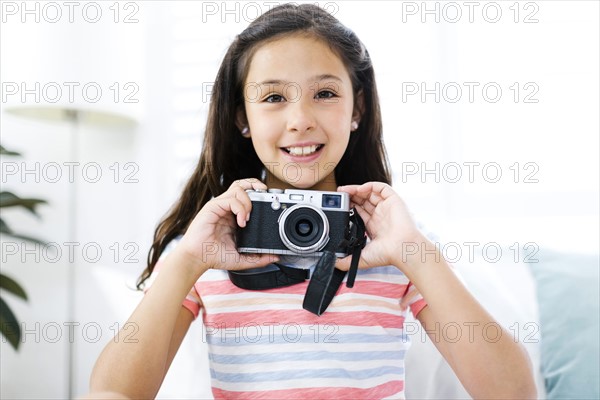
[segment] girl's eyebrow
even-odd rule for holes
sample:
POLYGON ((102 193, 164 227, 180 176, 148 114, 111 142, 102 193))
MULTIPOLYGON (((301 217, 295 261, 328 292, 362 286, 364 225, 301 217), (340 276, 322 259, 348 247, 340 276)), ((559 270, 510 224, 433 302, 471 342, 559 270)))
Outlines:
MULTIPOLYGON (((336 80, 342 83, 342 79, 335 75, 331 74, 320 74, 312 77, 308 79, 308 82, 317 82, 325 80, 336 80)), ((285 85, 290 83, 290 81, 278 79, 268 79, 257 84, 259 85, 285 85)))
POLYGON ((309 81, 314 82, 314 81, 331 80, 336 80, 340 82, 342 82, 342 79, 335 75, 331 74, 322 74, 309 78, 309 81))

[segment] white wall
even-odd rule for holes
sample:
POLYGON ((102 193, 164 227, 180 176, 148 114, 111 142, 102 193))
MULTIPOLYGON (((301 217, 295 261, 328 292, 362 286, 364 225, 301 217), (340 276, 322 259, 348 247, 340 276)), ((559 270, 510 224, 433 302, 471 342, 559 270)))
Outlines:
MULTIPOLYGON (((19 82, 29 79, 43 83, 57 81, 100 82, 108 95, 110 82, 134 82, 139 88, 135 105, 105 97, 98 104, 85 106, 124 113, 138 120, 137 127, 117 130, 79 126, 77 160, 72 159, 70 124, 24 120, 5 113, 6 107, 23 104, 16 95, 2 102, 2 146, 23 152, 23 159, 3 158, 2 190, 48 199, 51 204, 41 207, 41 221, 17 210, 2 211, 2 218, 15 228, 61 244, 70 240, 69 218, 75 217, 77 242, 101 247, 103 258, 89 263, 76 251, 76 301, 72 310, 76 322, 72 386, 69 392, 68 344, 68 257, 64 255, 54 263, 28 255, 22 264, 21 254, 8 256, 3 248, 2 271, 21 282, 31 298, 27 304, 2 293, 29 332, 17 354, 5 342, 1 343, 1 398, 59 398, 85 393, 91 367, 103 345, 111 340, 115 324, 122 324, 141 296, 130 289, 143 266, 155 224, 175 198, 198 155, 210 87, 227 44, 267 2, 229 3, 227 14, 219 2, 170 2, 140 1, 121 4, 118 24, 109 3, 101 3, 104 18, 96 26, 80 18, 78 23, 37 21, 30 14, 24 22, 3 8, 1 82, 19 82), (66 178, 54 183, 28 175, 6 175, 5 163, 24 161, 27 168, 65 162, 98 163, 105 178, 94 184, 78 179, 76 206, 70 204, 73 186, 66 178), (120 179, 114 180, 115 162, 119 162, 120 179), (128 15, 138 21, 125 26, 123 19, 128 15), (94 344, 97 326, 103 331, 94 344), (120 250, 116 263, 114 242, 120 250), (56 326, 63 327, 57 339, 56 326)), ((442 3, 428 2, 429 9, 439 8, 440 23, 430 13, 422 23, 421 2, 322 2, 324 6, 357 32, 369 49, 375 64, 384 116, 385 138, 394 168, 395 187, 419 217, 448 241, 535 245, 590 252, 598 250, 598 48, 598 2, 534 2, 520 3, 518 23, 514 22, 513 2, 497 2, 503 17, 496 23, 487 22, 482 13, 484 1, 468 22, 468 10, 460 3, 463 18, 455 23, 445 22, 456 14, 442 3), (494 174, 483 175, 478 167, 473 183, 467 181, 468 162, 497 163, 503 175, 498 183, 490 183, 494 174), (424 83, 429 90, 438 82, 441 101, 406 92, 424 83), (485 99, 480 89, 488 83, 502 87, 502 97, 495 103, 485 99), (478 83, 473 103, 469 101, 465 82, 478 83), (431 170, 439 162, 440 178, 422 173, 423 162, 431 170), (454 92, 441 90, 446 85, 448 91, 457 85, 463 89, 462 98, 453 104, 454 92), (462 167, 463 179, 451 184, 455 164, 462 167), (524 183, 524 174, 535 171, 536 183, 524 183), (524 96, 537 87, 533 103, 524 103, 524 96), (520 90, 518 103, 513 99, 515 81, 520 90), (514 183, 515 162, 519 162, 520 176, 514 183), (538 19, 538 23, 524 23, 525 16, 538 19), (420 172, 408 175, 416 165, 420 172)), ((206 360, 180 353, 163 387, 161 397, 208 396, 206 360)), ((189 355, 203 351, 198 323, 183 345, 189 355)), ((2 236, 3 246, 15 241, 2 236)), ((492 5, 486 18, 494 17, 492 5)))

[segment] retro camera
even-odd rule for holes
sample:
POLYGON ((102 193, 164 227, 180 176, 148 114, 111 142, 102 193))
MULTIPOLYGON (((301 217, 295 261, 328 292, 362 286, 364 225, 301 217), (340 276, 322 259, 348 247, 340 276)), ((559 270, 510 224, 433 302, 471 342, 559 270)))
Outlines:
POLYGON ((319 256, 326 251, 331 251, 338 257, 343 257, 349 254, 347 249, 342 244, 349 234, 350 212, 350 202, 348 193, 305 190, 293 190, 270 189, 266 190, 246 190, 252 202, 252 209, 250 218, 245 228, 238 229, 236 237, 238 251, 248 253, 262 253, 288 255, 312 255, 319 256))

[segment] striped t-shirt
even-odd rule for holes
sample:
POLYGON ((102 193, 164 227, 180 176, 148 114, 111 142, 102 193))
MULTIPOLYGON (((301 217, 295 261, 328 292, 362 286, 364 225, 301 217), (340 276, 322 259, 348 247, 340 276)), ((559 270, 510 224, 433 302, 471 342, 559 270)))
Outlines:
POLYGON ((216 399, 293 399, 316 398, 347 399, 404 398, 404 358, 409 345, 409 339, 402 329, 408 307, 415 317, 426 304, 423 298, 400 270, 391 266, 358 271, 354 288, 347 288, 344 282, 324 314, 317 316, 303 309, 302 305, 308 282, 280 288, 256 291, 241 289, 231 283, 225 270, 210 270, 204 273, 193 287, 183 305, 197 317, 202 311, 203 329, 208 348, 212 390, 216 399))

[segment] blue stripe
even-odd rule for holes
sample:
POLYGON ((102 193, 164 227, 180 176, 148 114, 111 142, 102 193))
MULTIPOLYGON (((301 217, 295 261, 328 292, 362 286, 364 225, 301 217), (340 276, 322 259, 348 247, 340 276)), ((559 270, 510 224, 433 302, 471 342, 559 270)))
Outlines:
POLYGON ((254 382, 279 381, 297 379, 337 378, 342 378, 350 380, 362 380, 377 377, 388 374, 393 374, 401 376, 404 374, 404 367, 385 366, 384 367, 368 369, 357 371, 350 371, 343 369, 320 369, 316 370, 312 369, 291 370, 272 372, 242 373, 226 373, 215 371, 214 369, 210 369, 212 378, 224 382, 254 382))
POLYGON ((409 343, 410 339, 404 332, 398 335, 384 334, 340 334, 333 330, 333 326, 329 325, 329 329, 324 325, 317 330, 305 329, 301 332, 296 329, 291 329, 287 331, 275 332, 271 331, 269 327, 253 326, 246 330, 219 330, 212 333, 206 333, 206 339, 208 344, 214 346, 236 346, 270 344, 319 343, 329 344, 366 343, 409 343))
POLYGON ((366 269, 362 269, 358 270, 358 274, 360 275, 381 274, 393 275, 401 277, 405 275, 396 267, 394 266, 382 266, 380 267, 370 268, 366 269))
POLYGON ((245 364, 275 362, 288 361, 308 361, 323 360, 324 362, 333 360, 342 361, 388 360, 395 362, 399 362, 405 359, 405 349, 398 351, 377 351, 355 352, 340 352, 318 351, 296 352, 272 353, 249 354, 235 355, 228 355, 209 353, 209 359, 213 362, 224 364, 245 364))

